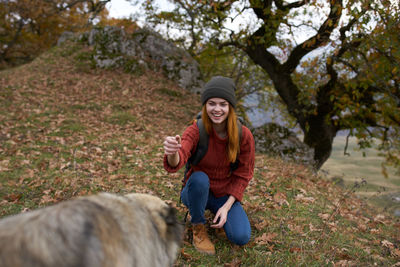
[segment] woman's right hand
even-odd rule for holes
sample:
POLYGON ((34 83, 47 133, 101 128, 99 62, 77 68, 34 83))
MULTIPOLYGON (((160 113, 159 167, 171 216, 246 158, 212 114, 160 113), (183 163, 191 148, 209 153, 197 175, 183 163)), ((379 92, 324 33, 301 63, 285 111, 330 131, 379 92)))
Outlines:
POLYGON ((166 155, 173 155, 177 153, 181 147, 181 139, 179 135, 174 136, 167 136, 164 141, 164 151, 166 155))
POLYGON ((179 135, 174 136, 176 137, 171 136, 167 136, 164 141, 164 151, 166 156, 167 154, 167 158, 168 164, 172 167, 176 167, 179 163, 180 160, 178 151, 181 147, 181 139, 179 135))

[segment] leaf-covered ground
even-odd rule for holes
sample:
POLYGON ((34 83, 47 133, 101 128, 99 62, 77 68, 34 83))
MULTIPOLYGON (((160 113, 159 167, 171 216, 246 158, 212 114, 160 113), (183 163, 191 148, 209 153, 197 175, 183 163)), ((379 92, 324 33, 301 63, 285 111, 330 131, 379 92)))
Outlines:
MULTIPOLYGON (((106 70, 92 69, 89 59, 90 49, 70 44, 62 48, 56 48, 41 56, 30 64, 0 72, 0 217, 45 206, 80 195, 86 195, 104 191, 120 193, 135 192, 145 192, 159 196, 176 207, 180 218, 184 218, 186 210, 179 202, 182 172, 167 175, 162 166, 162 141, 165 136, 181 133, 191 119, 200 109, 198 96, 187 93, 158 73, 148 70, 141 74, 125 73, 121 70, 106 70)), ((196 252, 191 243, 191 228, 188 222, 184 242, 176 266, 400 266, 400 225, 399 220, 380 213, 357 198, 352 194, 359 184, 343 190, 317 176, 301 165, 291 164, 263 155, 256 155, 255 176, 247 189, 243 204, 252 225, 252 237, 250 243, 242 247, 232 246, 223 234, 210 230, 211 238, 216 242, 217 256, 205 256, 196 252)))

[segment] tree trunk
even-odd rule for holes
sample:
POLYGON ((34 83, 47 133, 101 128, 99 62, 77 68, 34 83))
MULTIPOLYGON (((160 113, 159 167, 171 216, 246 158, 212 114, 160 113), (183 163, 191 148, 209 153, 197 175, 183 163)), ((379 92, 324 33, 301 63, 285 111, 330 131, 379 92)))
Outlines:
POLYGON ((285 66, 280 64, 266 49, 261 46, 254 46, 252 47, 246 47, 245 51, 253 61, 267 72, 272 80, 275 88, 281 98, 286 105, 288 111, 298 122, 304 134, 304 138, 303 142, 314 149, 314 158, 315 162, 314 167, 319 170, 323 164, 331 155, 333 140, 336 135, 338 128, 334 126, 333 121, 328 117, 333 109, 333 102, 330 101, 329 95, 334 87, 335 79, 331 79, 325 86, 320 87, 316 99, 318 103, 312 104, 305 104, 300 101, 298 97, 300 93, 300 89, 293 82, 291 78, 291 72, 285 66))
POLYGON ((327 124, 326 120, 321 116, 318 115, 316 116, 309 117, 307 121, 309 126, 308 131, 304 131, 305 133, 303 142, 310 147, 314 149, 314 166, 317 170, 321 168, 323 164, 327 161, 330 156, 332 151, 333 142, 335 135, 336 137, 337 130, 334 126, 327 124))

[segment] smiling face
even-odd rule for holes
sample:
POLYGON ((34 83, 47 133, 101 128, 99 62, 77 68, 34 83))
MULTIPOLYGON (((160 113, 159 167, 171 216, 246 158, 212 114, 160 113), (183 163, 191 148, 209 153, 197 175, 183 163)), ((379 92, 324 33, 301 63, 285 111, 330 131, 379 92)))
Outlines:
POLYGON ((207 100, 206 105, 206 110, 209 117, 214 124, 220 124, 224 122, 228 116, 229 110, 229 103, 227 100, 220 98, 211 98, 207 100))

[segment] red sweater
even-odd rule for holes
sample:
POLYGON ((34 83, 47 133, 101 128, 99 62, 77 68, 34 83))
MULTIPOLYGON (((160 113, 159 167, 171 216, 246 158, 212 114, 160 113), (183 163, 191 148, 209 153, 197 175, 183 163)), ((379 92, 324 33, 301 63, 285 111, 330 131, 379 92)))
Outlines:
MULTIPOLYGON (((209 176, 210 182, 210 188, 215 197, 220 197, 226 195, 231 195, 241 202, 244 191, 253 176, 255 156, 255 146, 253 136, 248 127, 242 126, 242 136, 240 145, 239 164, 237 169, 230 174, 230 164, 227 157, 227 138, 221 139, 214 131, 210 134, 209 139, 208 149, 206 154, 198 165, 192 167, 187 174, 188 178, 195 171, 203 171, 209 176)), ((167 172, 176 172, 185 165, 187 161, 195 151, 199 138, 199 130, 195 122, 185 130, 182 136, 181 141, 182 146, 179 151, 180 163, 174 168, 168 164, 166 155, 164 155, 164 167, 167 172)), ((187 183, 185 179, 184 184, 187 183)))

